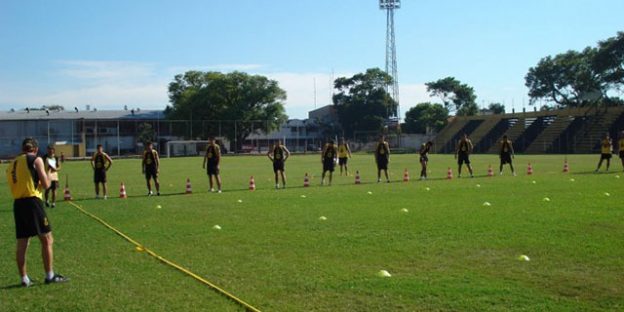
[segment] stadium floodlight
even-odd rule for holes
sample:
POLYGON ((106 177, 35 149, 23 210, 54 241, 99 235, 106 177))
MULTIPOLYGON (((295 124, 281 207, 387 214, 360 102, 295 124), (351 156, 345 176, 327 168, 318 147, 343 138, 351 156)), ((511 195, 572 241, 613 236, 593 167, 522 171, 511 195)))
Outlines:
POLYGON ((397 58, 396 51, 394 17, 394 10, 401 7, 401 0, 379 0, 379 8, 386 11, 387 18, 386 29, 386 54, 385 69, 386 73, 392 77, 393 82, 387 85, 387 91, 396 103, 396 107, 389 108, 388 115, 391 119, 400 119, 399 91, 398 80, 397 58))

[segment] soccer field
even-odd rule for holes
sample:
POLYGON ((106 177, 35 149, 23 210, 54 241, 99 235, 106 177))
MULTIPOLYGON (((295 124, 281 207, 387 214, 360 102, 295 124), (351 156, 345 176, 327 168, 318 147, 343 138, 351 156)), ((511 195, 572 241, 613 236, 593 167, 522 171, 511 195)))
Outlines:
MULTIPOLYGON (((363 183, 355 186, 353 177, 337 176, 332 187, 320 186, 321 161, 319 155, 293 155, 287 162, 288 189, 274 190, 272 166, 266 157, 242 156, 223 158, 221 168, 224 185, 223 194, 209 193, 201 157, 161 159, 161 196, 147 197, 139 160, 116 160, 109 172, 109 200, 95 200, 89 162, 66 162, 62 170, 62 185, 67 173, 75 204, 96 215, 155 253, 184 267, 219 286, 262 311, 619 311, 624 310, 624 176, 619 159, 614 157, 610 173, 593 174, 598 155, 569 156, 570 173, 562 173, 564 159, 562 155, 516 156, 518 176, 498 175, 498 157, 491 155, 472 155, 476 177, 446 180, 447 167, 457 168, 451 155, 430 155, 430 181, 416 181, 420 170, 417 155, 392 155, 390 166, 392 183, 377 183, 372 155, 358 154, 349 163, 352 173, 359 169, 363 183), (129 199, 118 199, 120 182, 125 182, 129 199), (194 194, 184 194, 187 177, 191 179, 194 194), (248 191, 249 177, 254 176, 258 190, 248 191), (311 187, 303 188, 304 173, 311 174, 311 187), (402 182, 404 168, 408 169, 412 179, 409 183, 402 182), (495 177, 487 177, 488 164, 494 165, 495 177), (387 270, 392 277, 378 277, 379 270, 387 270), (535 174, 525 174, 530 161, 535 174), (521 255, 529 256, 530 261, 520 260, 521 255)), ((39 242, 33 239, 28 254, 29 274, 39 283, 28 289, 21 288, 14 259, 15 246, 12 204, 5 177, 0 182, 0 311, 240 311, 245 309, 207 286, 148 255, 63 200, 49 214, 55 237, 55 271, 71 278, 65 285, 44 285, 39 242)))

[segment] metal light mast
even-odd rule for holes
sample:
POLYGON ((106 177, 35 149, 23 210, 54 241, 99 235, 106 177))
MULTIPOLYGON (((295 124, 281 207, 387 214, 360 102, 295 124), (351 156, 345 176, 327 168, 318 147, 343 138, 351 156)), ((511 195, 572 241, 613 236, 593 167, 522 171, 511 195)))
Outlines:
POLYGON ((399 90, 396 50, 395 37, 394 14, 395 9, 399 9, 401 5, 401 0, 379 0, 379 6, 381 10, 385 10, 387 15, 386 40, 386 58, 385 67, 386 73, 392 77, 393 82, 387 86, 387 91, 396 103, 396 105, 388 115, 392 118, 400 119, 399 90))

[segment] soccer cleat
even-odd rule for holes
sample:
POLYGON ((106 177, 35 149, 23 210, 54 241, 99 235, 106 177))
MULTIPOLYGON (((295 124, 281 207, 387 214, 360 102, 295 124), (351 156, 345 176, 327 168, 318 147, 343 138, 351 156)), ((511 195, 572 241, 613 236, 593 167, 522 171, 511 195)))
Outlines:
POLYGON ((45 204, 46 207, 50 207, 50 205, 49 201, 46 201, 45 204))
POLYGON ((100 197, 101 196, 97 195, 96 194, 95 199, 100 199, 100 197))
POLYGON ((220 189, 219 188, 218 193, 222 193, 222 190, 220 189))
POLYGON ((279 189, 279 184, 276 184, 275 187, 275 189, 279 189))
POLYGON ((157 192, 157 196, 160 196, 160 192, 157 192))
POLYGON ((55 208, 56 206, 55 202, 54 204, 53 202, 51 205, 51 208, 55 208))
POLYGON ((390 180, 387 180, 386 183, 390 183, 390 180))
POLYGON ((45 284, 57 283, 61 283, 69 281, 69 278, 67 278, 59 274, 55 274, 51 279, 45 279, 45 284))
POLYGON ((108 199, 108 196, 106 195, 104 195, 103 199, 106 200, 108 199))
POLYGON ((152 191, 148 191, 147 197, 148 195, 148 197, 153 195, 153 192, 152 191))
POLYGON ((214 193, 215 192, 214 188, 211 188, 210 191, 212 193, 214 193))

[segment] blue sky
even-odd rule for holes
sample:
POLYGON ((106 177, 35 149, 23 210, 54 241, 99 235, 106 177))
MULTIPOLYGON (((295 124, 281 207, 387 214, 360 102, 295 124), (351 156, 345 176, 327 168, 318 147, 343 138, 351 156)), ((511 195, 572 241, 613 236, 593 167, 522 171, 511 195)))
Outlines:
MULTIPOLYGON (((291 118, 303 118, 314 107, 315 85, 317 107, 330 103, 330 78, 361 72, 370 67, 385 67, 385 16, 375 0, 222 1, 206 0, 153 1, 140 0, 110 1, 38 0, 26 1, 0 0, 0 110, 55 104, 70 107, 90 105, 99 109, 120 109, 125 105, 147 109, 163 108, 168 104, 167 85, 175 74, 193 69, 226 71, 239 70, 264 75, 277 80, 288 93, 286 109, 291 118)), ((510 111, 512 102, 517 111, 528 101, 523 76, 541 57, 591 45, 624 30, 624 0, 547 0, 501 1, 487 0, 465 1, 403 0, 401 9, 396 12, 397 46, 402 113, 419 102, 430 100, 425 91, 424 83, 451 75, 475 88, 479 105, 502 101, 510 111)))

